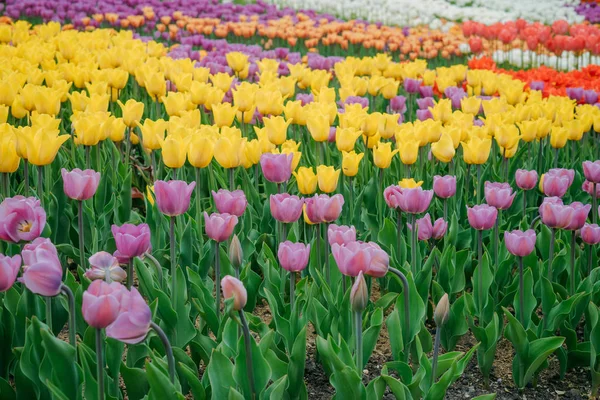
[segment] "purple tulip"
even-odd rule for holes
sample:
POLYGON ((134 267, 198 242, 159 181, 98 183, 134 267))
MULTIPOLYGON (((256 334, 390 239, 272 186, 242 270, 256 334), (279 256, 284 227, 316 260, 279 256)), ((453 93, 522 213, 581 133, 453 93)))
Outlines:
POLYGON ((19 195, 11 198, 6 198, 0 205, 0 239, 10 242, 17 243, 24 241, 29 242, 39 237, 44 229, 46 222, 46 214, 44 210, 40 205, 40 201, 33 197, 26 198, 19 195))
POLYGON ((218 242, 223 242, 229 238, 238 222, 237 216, 228 214, 222 214, 214 213, 209 216, 206 212, 204 212, 205 230, 208 237, 218 242))
POLYGON ((600 160, 598 160, 593 162, 589 161, 583 161, 583 170, 585 178, 589 181, 595 183, 600 183, 600 160))
POLYGON ((427 110, 431 107, 433 108, 435 104, 433 97, 425 97, 416 100, 417 104, 419 110, 427 110))
POLYGON ((354 226, 339 226, 335 224, 329 224, 327 233, 329 245, 336 243, 340 245, 345 244, 356 241, 356 230, 354 226))
POLYGON ((433 116, 430 110, 428 109, 424 110, 417 110, 416 113, 417 119, 420 121, 424 121, 428 119, 432 119, 433 117, 433 116))
POLYGON ((600 227, 596 224, 586 224, 580 229, 580 235, 584 243, 591 245, 595 245, 600 243, 600 227))
POLYGON ((419 92, 422 98, 423 97, 428 97, 433 98, 434 93, 433 90, 433 86, 423 85, 419 87, 419 92))
POLYGON ((109 283, 113 281, 118 282, 123 282, 127 277, 126 272, 120 267, 118 259, 111 254, 103 251, 94 254, 94 255, 89 258, 90 268, 84 274, 88 279, 93 280, 102 279, 109 283))
POLYGON ((523 190, 530 190, 535 188, 537 184, 538 176, 537 171, 533 170, 529 171, 528 170, 518 169, 515 174, 515 178, 517 186, 523 190))
POLYGON ((131 291, 122 288, 119 304, 118 314, 116 318, 106 329, 107 336, 125 343, 132 344, 136 344, 144 340, 149 330, 152 317, 152 312, 144 299, 135 287, 131 287, 131 291))
POLYGON ((4 292, 12 287, 16 279, 21 266, 21 256, 17 255, 11 257, 0 254, 0 292, 4 292))
POLYGON ((568 224, 563 228, 569 230, 577 230, 581 229, 584 225, 587 219, 589 212, 591 209, 591 205, 587 204, 585 205, 579 202, 574 202, 565 206, 573 210, 568 224))
POLYGON ((83 294, 82 307, 82 312, 84 320, 91 326, 98 329, 106 328, 114 322, 118 316, 120 305, 120 300, 126 290, 124 286, 117 282, 113 282, 109 284, 101 280, 94 280, 83 294))
POLYGON ((24 246, 22 254, 24 264, 22 277, 17 280, 24 283, 27 288, 34 293, 50 297, 55 296, 61 292, 63 270, 55 247, 48 239, 43 238, 39 238, 24 246))
POLYGON ((298 220, 302 214, 304 200, 294 195, 290 195, 286 193, 270 195, 270 208, 272 216, 278 221, 285 223, 292 223, 298 220))
POLYGON ((422 82, 421 80, 418 80, 410 78, 406 78, 404 81, 404 87, 407 93, 412 94, 419 92, 419 88, 422 82))
POLYGON ((439 240, 443 238, 447 232, 448 224, 443 218, 438 218, 434 223, 433 225, 432 236, 433 239, 439 240))
POLYGON ((572 217, 573 209, 565 206, 559 197, 545 197, 539 208, 540 217, 543 223, 550 228, 561 229, 568 226, 572 217))
POLYGON ((530 229, 524 232, 519 230, 510 231, 512 232, 506 231, 504 233, 504 241, 507 248, 510 253, 516 256, 524 257, 530 254, 534 250, 536 241, 536 234, 534 230, 530 229))
POLYGON ((574 171, 565 169, 550 169, 547 173, 543 175, 543 191, 546 196, 553 197, 563 197, 566 193, 572 183, 574 179, 574 171))
POLYGON ((389 107, 392 112, 397 112, 401 114, 405 114, 403 113, 406 112, 407 108, 406 103, 406 97, 401 95, 398 95, 390 99, 390 103, 389 107))
POLYGON ((247 206, 247 200, 245 195, 242 190, 229 191, 224 189, 219 189, 218 192, 212 191, 212 195, 215 202, 216 207, 219 213, 225 213, 237 216, 238 217, 242 216, 247 206))
POLYGON ((89 199, 96 193, 100 179, 100 173, 90 169, 83 170, 76 168, 69 172, 65 168, 61 168, 61 172, 63 180, 63 186, 65 194, 71 199, 81 201, 89 199))
POLYGON ((151 234, 149 226, 146 224, 132 225, 134 224, 123 224, 122 226, 112 225, 111 229, 119 255, 128 259, 141 256, 151 250, 151 234))
POLYGON ((293 154, 287 154, 283 153, 279 154, 267 153, 263 153, 260 158, 260 163, 265 179, 271 182, 278 183, 286 182, 290 177, 292 172, 291 167, 293 159, 293 154))
POLYGON ((299 272, 306 268, 308 264, 310 253, 310 244, 306 245, 302 243, 293 243, 289 241, 280 243, 277 255, 282 268, 290 272, 299 272))
POLYGON ((469 223, 471 227, 477 230, 488 230, 492 228, 495 224, 498 214, 498 210, 494 207, 487 204, 482 204, 474 206, 473 208, 467 207, 467 214, 469 223))
POLYGON ((188 210, 190 203, 191 195, 194 189, 196 183, 192 181, 189 185, 185 181, 177 180, 173 180, 167 181, 157 180, 154 185, 154 189, 156 200, 156 204, 160 212, 171 217, 184 214, 188 210))
POLYGON ((425 212, 428 208, 430 204, 433 197, 433 190, 425 190, 420 187, 414 188, 402 188, 401 193, 399 204, 399 208, 404 212, 412 214, 416 214, 425 212))
POLYGON ((306 206, 306 210, 305 210, 307 218, 313 223, 331 223, 338 219, 341 213, 344 202, 344 197, 340 193, 333 196, 323 195, 317 195, 304 199, 306 206))
POLYGON ((487 181, 485 184, 485 197, 487 204, 496 208, 499 210, 506 210, 511 206, 515 196, 516 195, 508 183, 491 182, 487 181))
POLYGON ((455 195, 456 191, 456 177, 451 175, 442 176, 436 175, 433 179, 433 188, 434 192, 438 197, 446 199, 451 197, 455 195))

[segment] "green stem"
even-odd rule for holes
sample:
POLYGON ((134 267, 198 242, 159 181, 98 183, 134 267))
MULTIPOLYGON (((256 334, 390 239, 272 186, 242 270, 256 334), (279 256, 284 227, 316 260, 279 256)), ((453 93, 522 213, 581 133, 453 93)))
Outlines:
POLYGON ((363 339, 362 336, 362 311, 355 311, 355 330, 356 346, 355 350, 356 366, 360 377, 362 378, 363 357, 362 346, 363 339))
POLYGON ((25 197, 29 197, 30 192, 29 181, 29 163, 27 159, 24 159, 24 193, 25 197))
POLYGON ((220 322, 220 299, 221 295, 220 288, 220 261, 219 246, 219 242, 215 242, 215 281, 216 303, 216 313, 217 321, 220 322))
POLYGON ((160 339, 163 345, 165 352, 168 364, 168 368, 170 381, 173 385, 175 382, 175 361, 173 353, 172 347, 168 338, 164 331, 155 323, 151 321, 150 326, 153 329, 160 339))
POLYGON ((411 221, 412 221, 411 244, 411 267, 413 275, 415 278, 417 274, 416 257, 417 235, 416 216, 415 214, 411 214, 412 216, 411 221))
POLYGON ((483 273, 482 269, 483 265, 482 260, 483 253, 482 244, 482 231, 478 229, 477 233, 478 247, 478 269, 479 267, 478 276, 478 290, 479 294, 478 299, 478 306, 480 315, 479 316, 479 327, 483 326, 484 321, 483 320, 483 295, 484 297, 483 288, 483 273))
POLYGON ((596 190, 596 183, 592 182, 591 186, 592 192, 592 220, 593 224, 596 224, 598 211, 597 203, 596 190))
MULTIPOLYGON (((61 287, 61 291, 66 295, 68 303, 69 311, 69 340, 70 344, 76 348, 76 320, 75 301, 75 297, 71 289, 67 286, 64 283, 61 287)), ((75 354, 77 355, 77 351, 75 354)))
POLYGON ((44 175, 43 174, 43 166, 38 166, 37 169, 37 191, 38 197, 41 203, 42 207, 44 206, 43 180, 44 175))
POLYGON ((405 275, 399 270, 393 267, 389 267, 388 271, 396 275, 401 281, 403 285, 404 307, 404 313, 405 319, 406 331, 410 333, 410 301, 409 284, 407 279, 405 275))
POLYGON ((436 380, 437 367, 440 343, 441 335, 441 326, 437 326, 439 327, 436 327, 436 333, 435 337, 433 353, 432 367, 431 386, 432 384, 432 387, 436 380))
POLYGON ((519 308, 520 306, 519 314, 520 322, 525 330, 524 305, 524 286, 523 257, 518 256, 519 264, 519 308))
POLYGON ((86 269, 85 256, 85 248, 84 233, 83 210, 83 201, 79 199, 78 204, 78 218, 79 242, 80 264, 81 268, 85 270, 86 269))
POLYGON ((242 326, 244 341, 246 357, 246 367, 250 390, 251 394, 251 398, 254 400, 256 398, 256 394, 254 382, 254 373, 253 369, 252 356, 251 339, 250 332, 247 321, 244 313, 242 309, 238 311, 242 326))
POLYGON ((127 289, 129 289, 130 290, 133 285, 133 259, 129 259, 128 261, 127 268, 127 289))
POLYGON ((295 296, 295 287, 296 273, 294 272, 290 272, 290 305, 291 305, 290 309, 293 310, 294 306, 295 296))
POLYGON ((229 186, 231 191, 235 190, 234 189, 234 170, 235 169, 231 168, 229 170, 228 168, 229 178, 229 186))
POLYGON ((396 253, 399 258, 399 254, 401 246, 402 225, 402 212, 400 208, 397 208, 397 218, 396 222, 397 232, 397 246, 396 253))
POLYGON ((329 255, 330 251, 329 246, 329 242, 327 236, 327 225, 323 225, 324 234, 323 232, 324 237, 325 251, 325 271, 326 281, 329 286, 330 284, 330 264, 329 255))
POLYGON ((575 291, 575 263, 576 241, 576 234, 575 230, 571 230, 571 238, 570 261, 570 292, 571 296, 574 295, 575 291))
POLYGON ((481 176, 481 164, 477 164, 477 180, 476 184, 477 198, 477 203, 480 204, 481 202, 481 192, 480 188, 481 176))
POLYGON ((101 328, 96 328, 96 336, 95 343, 96 347, 97 369, 98 399, 105 399, 104 394, 105 389, 104 378, 104 346, 102 332, 101 328))
POLYGON ((46 303, 45 301, 46 315, 46 324, 49 328, 51 333, 53 333, 53 329, 52 310, 52 297, 45 297, 46 303))
POLYGON ((552 282, 552 274, 553 276, 552 266, 554 255, 554 248, 555 242, 556 230, 555 228, 551 228, 551 237, 549 251, 548 267, 547 274, 548 279, 551 284, 552 282))
POLYGON ((85 163, 86 169, 90 169, 91 161, 91 153, 90 155, 91 150, 90 146, 84 146, 85 150, 85 163))
POLYGON ((176 219, 173 215, 170 218, 170 228, 169 232, 170 242, 170 247, 171 279, 171 296, 174 297, 176 289, 176 268, 177 264, 176 259, 176 252, 175 223, 176 219))

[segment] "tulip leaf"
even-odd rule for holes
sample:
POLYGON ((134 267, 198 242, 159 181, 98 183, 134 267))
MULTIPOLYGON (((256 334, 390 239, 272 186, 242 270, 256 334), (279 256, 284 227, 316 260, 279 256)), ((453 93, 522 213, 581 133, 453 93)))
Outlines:
POLYGON ((370 381, 366 389, 366 400, 381 400, 385 392, 386 386, 385 380, 380 376, 370 381))
POLYGON ((451 304, 448 321, 441 327, 441 342, 443 347, 448 351, 452 351, 462 336, 468 332, 468 326, 465 315, 466 305, 466 297, 461 295, 455 302, 451 304))
POLYGON ((177 370, 179 375, 186 381, 189 386, 194 399, 201 400, 206 399, 206 395, 205 390, 203 386, 198 378, 198 372, 192 369, 184 363, 179 362, 177 365, 177 370))
POLYGON ((122 185, 118 193, 119 198, 118 213, 117 212, 118 219, 117 223, 120 225, 129 221, 130 219, 132 204, 132 174, 131 170, 127 171, 130 168, 123 163, 120 167, 119 174, 124 177, 122 185))
POLYGON ((170 381, 168 375, 165 374, 160 367, 156 365, 157 363, 148 361, 146 364, 146 369, 150 390, 148 397, 149 400, 176 399, 181 400, 185 399, 184 397, 170 381))
POLYGON ((496 393, 489 393, 491 394, 486 394, 474 397, 473 400, 495 400, 497 395, 496 393))
POLYGON ((64 394, 67 398, 73 399, 78 397, 79 389, 81 380, 76 361, 76 351, 74 347, 57 338, 47 330, 43 329, 40 331, 43 341, 43 345, 46 351, 46 356, 49 360, 51 365, 51 379, 45 383, 52 383, 65 391, 64 394))
POLYGON ((127 391, 128 398, 132 400, 140 400, 145 397, 149 390, 149 385, 147 375, 145 370, 140 368, 129 368, 122 362, 120 372, 127 391))
POLYGON ((2 395, 4 400, 16 400, 16 394, 14 390, 9 383, 9 382, 2 378, 0 378, 0 392, 2 395))
POLYGON ((305 326, 296 337, 289 357, 289 361, 287 369, 287 375, 289 378, 289 384, 287 392, 291 399, 297 399, 301 392, 301 388, 305 386, 304 379, 306 356, 306 326, 305 326))
POLYGON ((363 364, 361 367, 361 369, 366 366, 371 355, 376 346, 379 335, 383 321, 383 311, 381 308, 377 308, 374 312, 370 320, 370 325, 368 329, 363 333, 363 345, 362 349, 363 353, 363 364))
POLYGON ((439 380, 430 387, 424 399, 429 400, 441 399, 444 398, 447 390, 450 386, 454 382, 463 374, 464 370, 475 352, 479 346, 479 344, 474 346, 465 354, 459 359, 454 361, 449 369, 445 371, 439 380))
POLYGON ((489 266, 490 264, 490 260, 488 254, 484 253, 481 265, 477 265, 473 274, 472 281, 473 293, 475 308, 478 316, 481 318, 483 317, 484 321, 479 321, 481 324, 488 320, 487 307, 489 301, 489 297, 490 288, 493 282, 493 276, 489 266), (480 274, 481 276, 481 282, 480 279, 480 274))
MULTIPOLYGON (((532 274, 531 269, 527 269, 524 273, 523 284, 524 299, 523 300, 524 307, 523 312, 524 324, 524 328, 527 329, 531 326, 531 316, 533 312, 537 306, 537 301, 533 293, 533 278, 532 274)), ((520 298, 519 290, 514 298, 514 309, 517 316, 521 315, 520 298)))
MULTIPOLYGON (((258 396, 264 389, 269 381, 271 374, 271 370, 267 362, 256 343, 253 337, 250 337, 250 348, 252 360, 252 366, 254 377, 254 387, 258 396)), ((247 399, 251 397, 248 371, 246 365, 246 348, 244 344, 243 334, 238 341, 238 353, 235 362, 233 374, 236 382, 242 389, 242 391, 247 399)))
POLYGON ((43 345, 41 333, 42 329, 48 329, 41 324, 37 317, 33 317, 26 331, 25 342, 24 348, 20 358, 20 367, 23 373, 34 385, 33 389, 36 391, 36 398, 41 399, 49 399, 50 395, 40 376, 40 367, 42 363, 45 351, 43 345))

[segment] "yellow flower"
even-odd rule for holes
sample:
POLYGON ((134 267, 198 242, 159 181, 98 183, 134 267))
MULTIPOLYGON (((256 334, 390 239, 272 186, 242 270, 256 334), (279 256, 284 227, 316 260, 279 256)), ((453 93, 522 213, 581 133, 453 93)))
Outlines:
POLYGON ((9 107, 5 105, 0 105, 0 124, 6 123, 8 117, 9 107))
POLYGON ((152 185, 153 186, 147 185, 146 195, 147 200, 153 207, 155 203, 154 196, 154 186, 152 185))
POLYGON ((465 97, 461 99, 461 109, 464 113, 469 114, 475 115, 479 114, 480 109, 481 105, 481 99, 475 96, 470 96, 472 97, 465 97))
MULTIPOLYGON (((367 136, 375 136, 379 131, 380 122, 383 118, 383 114, 378 112, 373 112, 375 113, 368 114, 364 120, 362 127, 363 133, 367 136)), ((385 119, 384 122, 385 125, 385 119)))
POLYGON ((108 136, 112 142, 119 142, 123 141, 125 137, 124 133, 126 128, 126 126, 122 118, 116 118, 112 117, 104 123, 103 130, 108 130, 108 136))
POLYGON ((155 72, 149 74, 145 77, 144 86, 149 95, 155 100, 158 100, 166 95, 166 81, 162 73, 155 72))
POLYGON ((221 135, 215 144, 214 156, 218 163, 224 168, 235 168, 241 165, 242 161, 242 156, 245 144, 245 139, 242 139, 241 134, 238 128, 237 132, 233 131, 227 134, 221 133, 221 135))
POLYGON ((205 103, 208 92, 212 87, 208 84, 204 82, 192 81, 189 92, 190 92, 191 98, 192 103, 196 105, 202 105, 205 103))
POLYGON ((381 87, 380 92, 380 93, 384 98, 389 100, 390 99, 397 95, 398 91, 399 84, 400 82, 393 79, 388 79, 385 84, 381 87))
POLYGON ((258 87, 247 82, 243 82, 243 83, 239 85, 232 91, 233 99, 233 104, 238 107, 238 111, 246 113, 252 110, 255 106, 255 95, 258 87))
POLYGON ((74 116, 75 118, 72 123, 76 135, 75 138, 75 142, 77 145, 94 146, 106 138, 102 129, 102 125, 108 120, 109 114, 102 112, 97 112, 91 113, 85 112, 74 116))
POLYGON ((373 149, 373 153, 374 163, 378 168, 385 169, 390 167, 393 156, 400 150, 392 150, 392 143, 390 142, 382 143, 384 142, 379 142, 373 149))
POLYGON ((190 142, 187 155, 189 163, 196 168, 205 168, 210 164, 213 158, 215 145, 214 140, 207 134, 194 134, 190 142))
POLYGON ((284 109, 284 114, 287 120, 292 120, 292 124, 299 125, 306 125, 306 119, 301 101, 297 100, 295 101, 289 101, 285 104, 284 109))
POLYGON ((500 125, 496 131, 495 135, 495 139, 499 146, 506 148, 511 148, 517 145, 519 141, 519 131, 516 125, 500 125))
POLYGON ((74 91, 74 92, 68 95, 69 101, 70 99, 71 108, 73 112, 78 111, 84 111, 89 104, 90 98, 83 92, 74 91))
POLYGON ((212 106, 216 104, 220 104, 223 100, 225 94, 226 93, 221 90, 217 88, 215 88, 209 87, 208 91, 207 91, 205 100, 204 104, 208 111, 212 110, 212 106))
POLYGON ((316 175, 311 167, 300 167, 297 172, 293 172, 297 182, 299 192, 304 195, 309 195, 313 194, 316 190, 318 180, 316 175))
POLYGON ((25 107, 23 103, 23 97, 21 96, 16 96, 10 108, 11 110, 11 114, 14 118, 19 119, 23 118, 28 115, 28 111, 25 107))
POLYGON ((119 100, 117 101, 122 111, 123 120, 125 124, 129 127, 133 127, 140 121, 144 111, 144 103, 135 101, 134 99, 130 99, 124 104, 119 100))
POLYGON ((345 176, 353 177, 357 175, 360 163, 364 156, 364 153, 360 153, 358 154, 354 151, 348 152, 342 151, 342 170, 345 176))
POLYGON ((25 135, 24 138, 27 149, 26 152, 28 161, 34 165, 43 166, 51 164, 54 160, 60 148, 65 141, 69 139, 70 135, 59 135, 59 131, 55 131, 39 129, 31 135, 25 135))
POLYGON ((355 146, 356 141, 361 135, 363 133, 359 131, 352 127, 346 128, 342 128, 338 127, 336 131, 336 145, 339 151, 349 152, 353 150, 355 146))
POLYGON ((434 121, 440 121, 443 123, 447 122, 451 118, 452 114, 452 108, 450 99, 441 99, 434 105, 433 109, 431 106, 429 109, 432 114, 434 121))
POLYGON ((446 133, 443 133, 439 141, 431 144, 431 150, 433 155, 440 161, 446 163, 450 162, 455 155, 455 151, 453 141, 450 135, 446 133))
POLYGON ((161 152, 163 163, 170 168, 181 168, 185 164, 188 145, 190 140, 180 135, 174 134, 170 134, 161 143, 162 152, 161 152))
POLYGON ((262 153, 271 152, 276 146, 269 140, 266 128, 260 128, 256 126, 253 126, 254 131, 259 141, 261 147, 261 151, 262 153))
POLYGON ((329 124, 329 116, 322 113, 312 113, 307 116, 307 127, 313 139, 318 142, 323 142, 328 140, 330 127, 329 124))
POLYGON ((246 54, 239 52, 230 52, 226 54, 226 58, 228 66, 236 73, 238 73, 244 70, 248 64, 248 57, 246 54))
POLYGON ((237 111, 237 107, 233 106, 229 103, 223 103, 219 104, 215 104, 212 106, 212 110, 214 118, 214 123, 219 127, 227 126, 231 126, 235 117, 237 111))
POLYGON ((521 137, 525 142, 531 142, 536 139, 538 130, 537 125, 537 121, 523 121, 517 123, 520 131, 521 137))
POLYGON ((3 123, 0 126, 0 173, 13 173, 19 168, 20 158, 17 153, 17 142, 15 134, 10 125, 3 123))
POLYGON ((247 141, 244 147, 243 158, 243 166, 247 169, 260 162, 260 158, 262 154, 260 141, 258 139, 254 139, 250 141, 247 141))
POLYGON ((422 186, 423 182, 424 181, 416 181, 412 178, 405 178, 398 182, 398 185, 402 188, 414 188, 422 186))
POLYGON ((480 165, 485 163, 489 157, 491 146, 491 139, 477 137, 479 136, 472 135, 468 142, 461 142, 463 149, 463 156, 465 163, 470 164, 475 164, 480 165))
POLYGON ((550 143, 552 147, 556 149, 564 147, 569 137, 569 130, 563 127, 554 126, 551 130, 550 137, 550 143))
POLYGON ((210 80, 215 88, 217 88, 226 93, 231 87, 232 81, 233 83, 234 76, 232 76, 227 73, 218 73, 210 76, 210 80))
POLYGON ((292 121, 291 119, 286 120, 281 116, 272 116, 263 118, 265 128, 269 141, 275 145, 280 145, 286 141, 287 135, 287 130, 292 121))
POLYGON ((283 97, 280 91, 277 90, 261 89, 256 92, 255 97, 256 105, 259 112, 263 115, 279 115, 283 113, 284 106, 283 101, 283 97))
POLYGON ((330 193, 334 192, 337 188, 340 171, 339 169, 336 170, 333 166, 318 165, 317 168, 317 173, 318 185, 320 190, 325 193, 330 193))
POLYGON ((146 118, 143 125, 139 123, 137 124, 140 129, 142 134, 143 144, 146 149, 153 150, 157 150, 161 148, 161 142, 164 140, 165 132, 168 126, 168 122, 161 119, 154 121, 146 118))
POLYGON ((37 94, 34 100, 35 105, 35 109, 40 113, 48 114, 52 115, 56 115, 60 112, 62 92, 60 92, 57 90, 50 89, 43 87, 39 87, 37 94))

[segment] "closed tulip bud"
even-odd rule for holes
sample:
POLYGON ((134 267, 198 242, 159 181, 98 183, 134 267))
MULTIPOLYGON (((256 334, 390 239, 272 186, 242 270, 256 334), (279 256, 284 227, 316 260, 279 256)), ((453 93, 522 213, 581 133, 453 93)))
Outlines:
POLYGON ((335 243, 339 245, 347 244, 356 241, 356 230, 354 226, 339 226, 335 224, 330 224, 327 231, 328 241, 331 246, 335 243))
POLYGON ((318 185, 320 190, 325 193, 330 193, 334 192, 337 188, 340 172, 339 168, 337 171, 334 167, 330 166, 319 165, 317 168, 317 173, 318 185))
POLYGON ((540 185, 542 186, 544 195, 551 197, 563 197, 566 193, 574 179, 574 170, 560 169, 551 169, 544 175, 540 181, 540 185))
POLYGON ((0 292, 4 292, 12 287, 16 279, 21 266, 21 256, 17 255, 11 257, 0 254, 0 292))
POLYGON ((528 255, 534 250, 536 242, 536 235, 534 230, 530 229, 524 232, 519 230, 510 231, 512 232, 507 231, 506 230, 504 234, 505 244, 509 252, 515 256, 524 257, 528 255))
POLYGON ((591 205, 587 204, 585 205, 579 202, 574 202, 564 207, 568 207, 571 211, 571 215, 567 225, 563 229, 571 230, 575 231, 581 229, 584 225, 587 219, 589 212, 591 209, 591 205))
POLYGON ((444 294, 436 306, 434 313, 434 320, 437 327, 442 327, 447 322, 449 318, 450 306, 448 296, 447 294, 444 294))
POLYGON ((563 127, 555 126, 551 128, 550 139, 550 143, 553 149, 563 148, 565 146, 567 141, 569 137, 569 130, 563 127))
POLYGON ((109 284, 101 280, 94 280, 83 294, 82 309, 83 317, 87 324, 97 329, 102 329, 107 327, 113 323, 117 318, 119 314, 119 310, 121 305, 120 300, 126 290, 124 286, 117 282, 113 282, 109 284))
POLYGON ((229 246, 229 258, 232 265, 234 269, 239 270, 243 264, 243 250, 238 236, 235 233, 232 238, 231 242, 229 246))
POLYGON ((119 99, 117 102, 121 108, 123 117, 123 120, 128 127, 135 127, 137 123, 141 120, 144 110, 144 103, 135 101, 134 99, 129 99, 124 105, 119 99))
POLYGON ((229 238, 238 222, 238 217, 234 215, 214 213, 209 216, 206 212, 204 212, 205 230, 208 237, 218 242, 223 242, 229 238))
POLYGON ((234 72, 238 73, 242 71, 247 67, 248 63, 248 55, 240 52, 230 52, 226 54, 226 60, 228 65, 234 72))
POLYGON ((239 167, 242 161, 242 155, 245 145, 246 139, 241 139, 241 131, 239 136, 236 134, 224 135, 222 134, 216 142, 214 148, 214 156, 217 161, 222 167, 227 169, 239 167))
POLYGON ((517 186, 523 190, 529 190, 534 189, 536 185, 538 180, 538 176, 537 171, 533 170, 529 171, 528 170, 518 169, 515 175, 515 179, 517 186))
POLYGON ((456 191, 456 177, 450 175, 442 176, 436 175, 433 179, 433 188, 434 192, 438 197, 446 199, 451 197, 455 195, 456 191))
POLYGON ((38 166, 43 166, 51 164, 54 160, 62 144, 70 138, 70 135, 59 135, 59 131, 52 131, 41 129, 39 129, 31 135, 22 135, 25 140, 27 159, 31 164, 38 166))
POLYGON ((270 116, 272 117, 263 118, 264 125, 266 130, 269 141, 275 145, 280 145, 284 143, 287 138, 287 134, 288 126, 292 123, 292 119, 288 118, 287 120, 280 116, 270 116))
POLYGON ((345 152, 353 151, 357 140, 362 132, 353 127, 349 127, 347 128, 338 128, 336 131, 335 139, 338 150, 345 152))
POLYGON ((154 189, 157 206, 160 212, 168 216, 175 216, 183 214, 188 210, 190 204, 191 194, 196 184, 194 181, 188 184, 184 181, 176 180, 165 181, 157 180, 154 185, 154 189))
MULTIPOLYGON (((428 213, 423 217, 416 220, 418 240, 425 241, 431 239, 433 231, 433 227, 429 213, 428 213)), ((409 223, 408 226, 409 230, 413 231, 413 226, 409 223)))
POLYGON ((451 161, 455 154, 455 151, 452 138, 448 133, 444 133, 437 142, 431 143, 431 150, 436 159, 442 162, 447 163, 451 161))
POLYGON ((361 270, 356 278, 351 290, 350 297, 350 301, 352 306, 352 310, 356 312, 361 312, 365 309, 367 305, 369 300, 368 289, 362 272, 361 270))
POLYGON ((298 272, 303 270, 307 267, 310 255, 310 245, 306 245, 302 243, 293 243, 289 241, 280 243, 277 255, 278 255, 278 259, 282 268, 290 272, 298 272))
POLYGON ((509 208, 512 204, 513 200, 516 195, 508 183, 490 182, 485 182, 485 198, 487 203, 492 206, 500 210, 505 210, 509 208))
POLYGON ((335 221, 341 213, 344 202, 344 198, 340 193, 333 196, 323 195, 317 195, 305 199, 306 210, 305 211, 308 218, 312 223, 330 223, 335 221))
POLYGON ((190 138, 185 138, 179 135, 172 134, 174 135, 168 135, 162 143, 162 158, 165 165, 170 168, 181 168, 185 164, 188 145, 190 138))
POLYGON ((221 286, 223 293, 224 298, 227 299, 233 298, 233 309, 237 311, 241 311, 245 306, 247 302, 247 292, 242 282, 234 277, 227 275, 221 281, 221 286))
POLYGON ((84 274, 84 276, 91 280, 95 280, 100 279, 104 280, 108 283, 114 282, 123 282, 127 276, 126 272, 120 267, 118 259, 113 254, 102 251, 97 253, 96 253, 89 258, 90 268, 84 274))
POLYGON ((584 243, 591 245, 595 245, 600 243, 600 227, 596 224, 586 224, 580 229, 580 235, 584 243))
POLYGON ((494 225, 497 219, 498 211, 496 208, 486 204, 480 204, 482 205, 477 205, 471 208, 467 206, 467 214, 469 223, 471 227, 477 230, 486 230, 491 229, 494 225))
POLYGON ((356 176, 358 174, 358 170, 360 163, 364 156, 364 153, 360 153, 358 154, 354 151, 348 152, 342 151, 342 171, 345 176, 352 177, 356 176))
POLYGON ((388 142, 384 143, 380 142, 373 148, 373 153, 374 163, 378 168, 385 169, 390 167, 393 156, 400 150, 392 150, 392 143, 388 142))
POLYGON ((69 172, 64 167, 61 171, 64 185, 64 193, 71 199, 80 201, 89 199, 94 196, 99 184, 100 178, 100 173, 93 170, 89 169, 83 171, 77 168, 69 172))
POLYGON ((437 240, 439 240, 443 238, 447 232, 448 224, 446 221, 441 218, 439 218, 434 222, 432 232, 432 237, 437 240))
POLYGON ((317 186, 318 180, 316 175, 311 167, 300 167, 296 172, 292 172, 295 178, 297 183, 299 192, 304 195, 310 195, 315 193, 317 186))
POLYGON ((488 160, 491 147, 491 139, 482 139, 476 136, 472 136, 468 142, 461 142, 463 149, 463 156, 465 163, 479 165, 484 164, 488 160))

